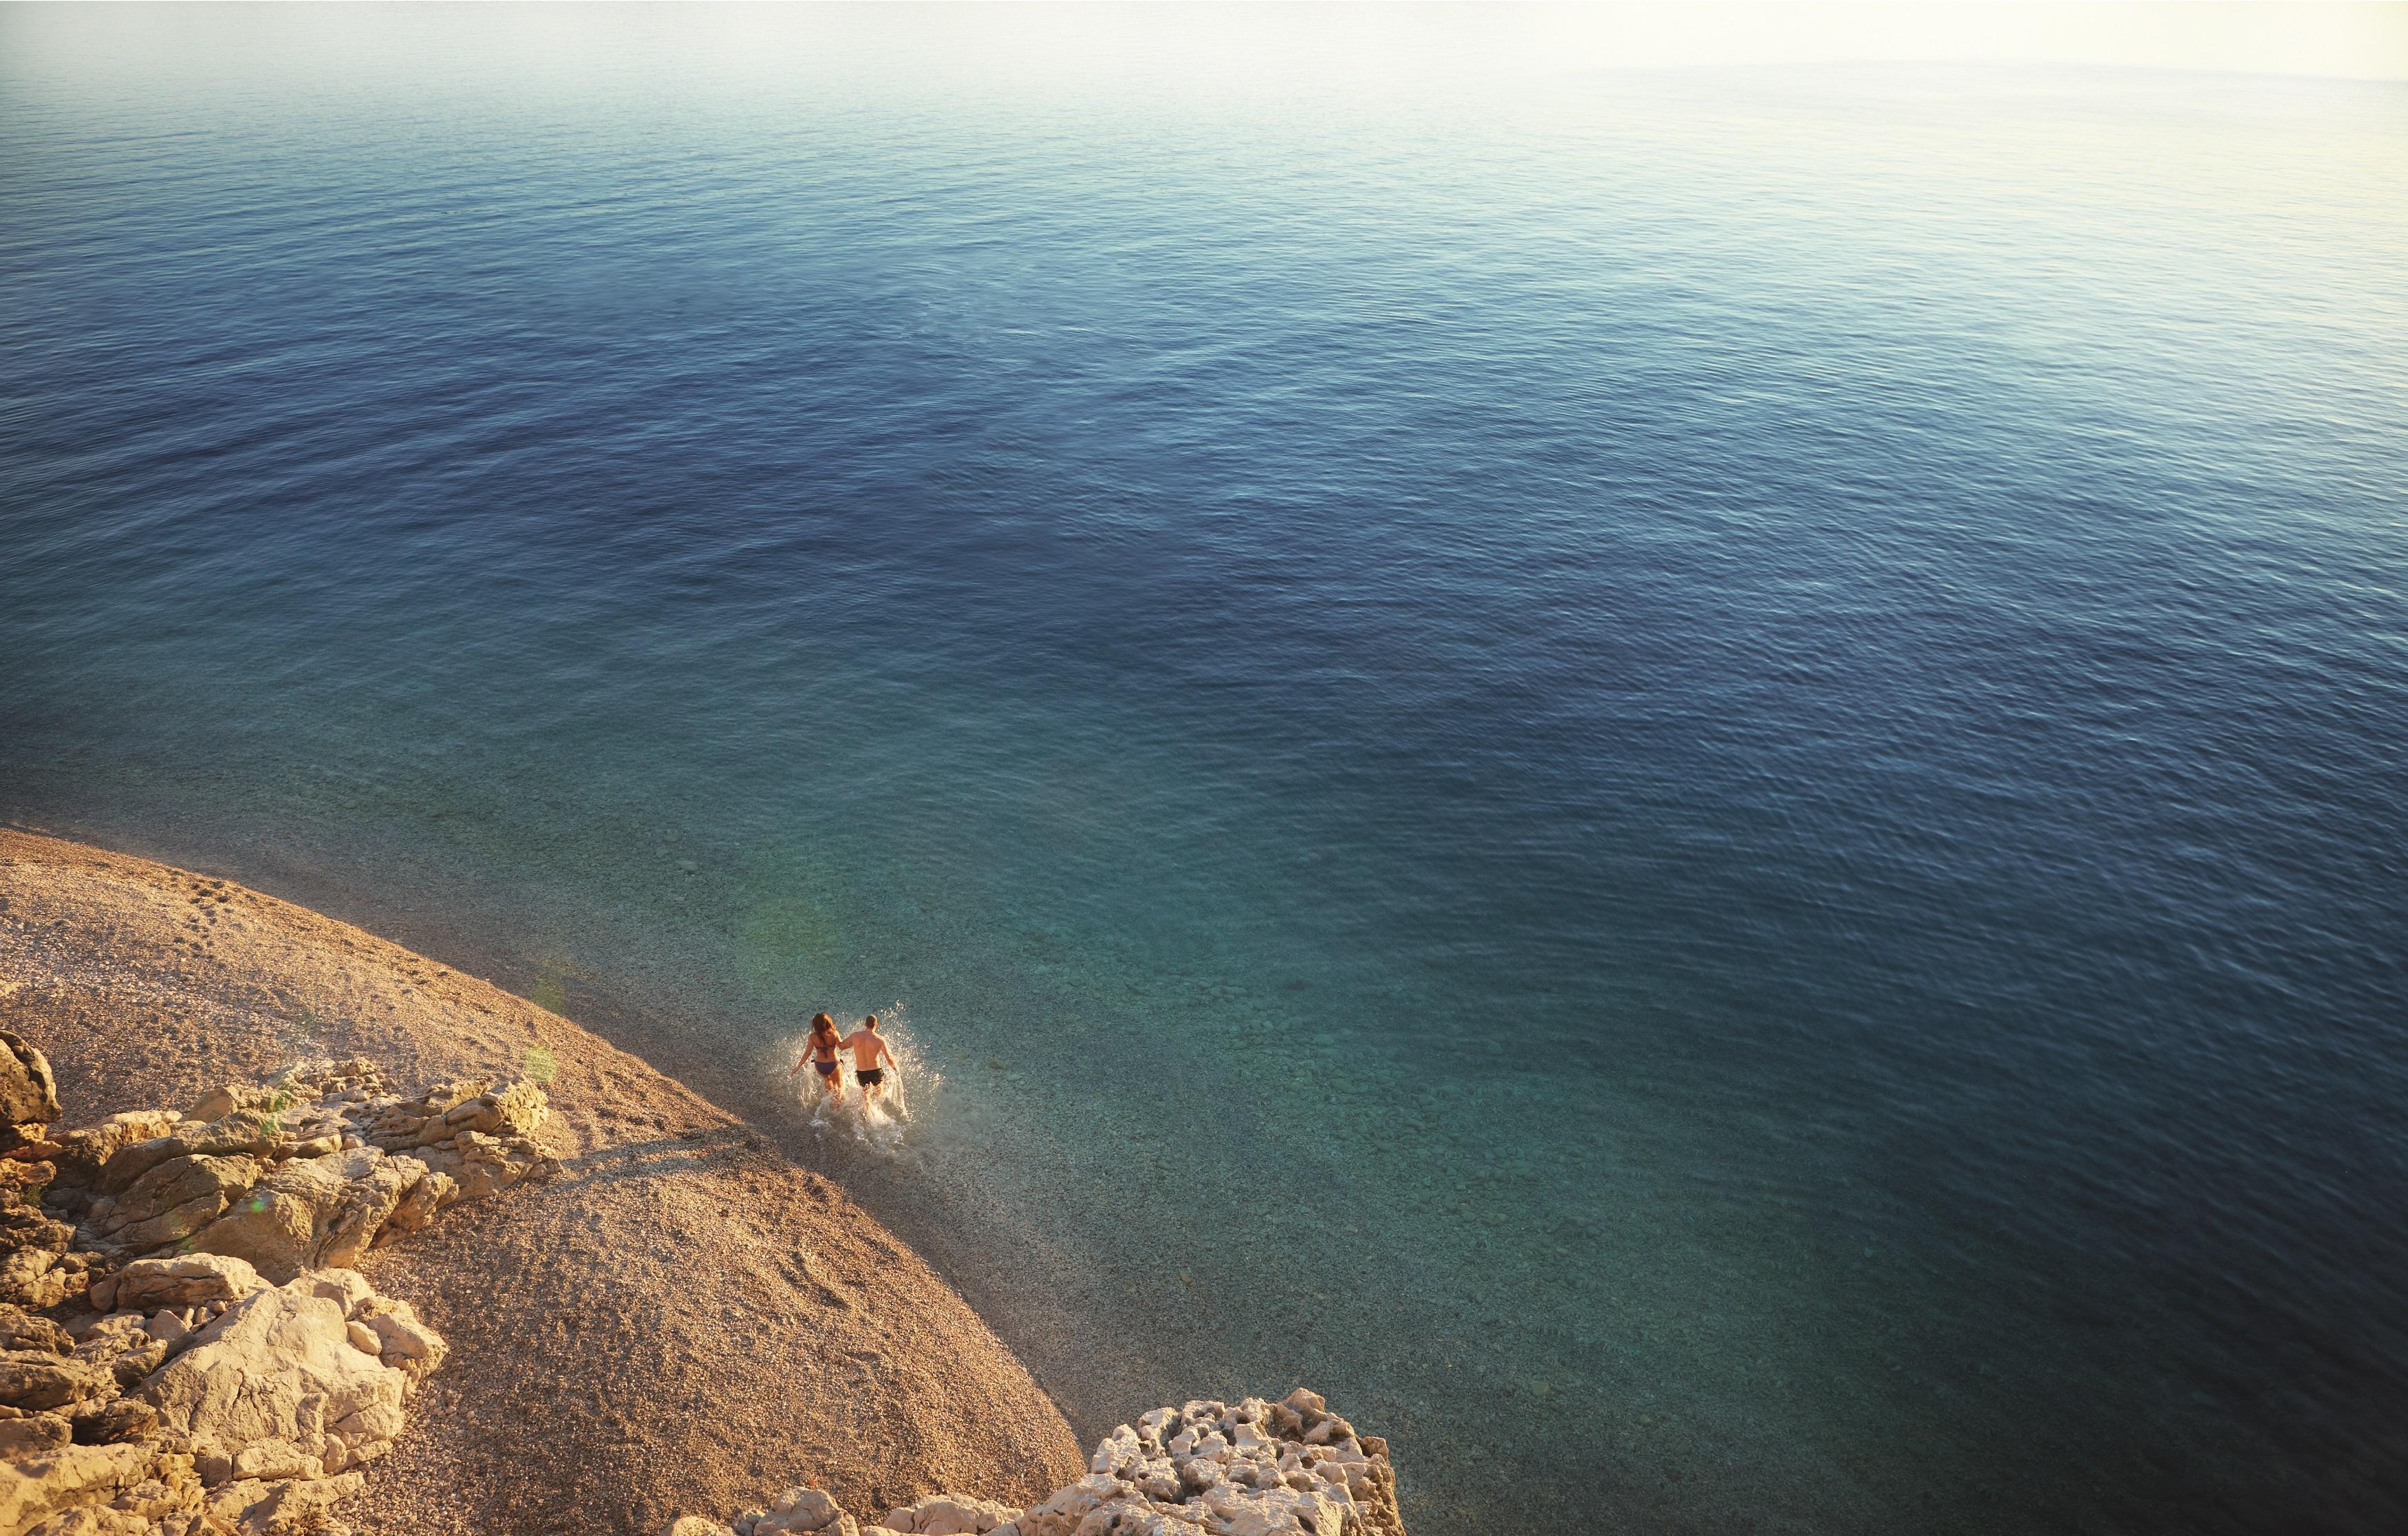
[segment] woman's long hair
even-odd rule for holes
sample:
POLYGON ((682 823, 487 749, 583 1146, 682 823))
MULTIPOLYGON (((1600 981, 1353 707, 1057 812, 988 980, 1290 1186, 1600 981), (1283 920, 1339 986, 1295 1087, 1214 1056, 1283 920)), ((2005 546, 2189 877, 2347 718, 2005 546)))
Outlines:
POLYGON ((824 1043, 831 1048, 839 1041, 831 1016, 824 1012, 814 1015, 810 1024, 810 1039, 815 1047, 824 1043))

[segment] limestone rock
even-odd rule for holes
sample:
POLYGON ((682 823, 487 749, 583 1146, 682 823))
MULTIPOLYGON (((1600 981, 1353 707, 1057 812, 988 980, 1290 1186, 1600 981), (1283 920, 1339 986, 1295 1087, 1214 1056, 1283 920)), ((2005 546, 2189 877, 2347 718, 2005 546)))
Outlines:
POLYGON ((702 1516, 687 1515, 677 1518, 668 1528, 664 1536, 735 1536, 731 1528, 702 1516))
POLYGON ((408 1159, 389 1160, 373 1148, 361 1148, 326 1156, 291 1158, 265 1176, 226 1215, 192 1239, 194 1250, 243 1258, 271 1281, 281 1285, 312 1269, 355 1262, 423 1167, 408 1159))
POLYGON ((377 1297, 363 1304, 353 1315, 375 1335, 380 1345, 379 1357, 387 1367, 405 1371, 415 1381, 437 1369, 448 1355, 448 1345, 435 1332, 420 1322, 408 1302, 394 1299, 377 1297))
POLYGON ((102 1163, 93 1187, 99 1196, 117 1197, 161 1164, 187 1155, 267 1156, 286 1141, 278 1117, 260 1111, 241 1111, 210 1122, 177 1121, 159 1136, 128 1144, 102 1163))
POLYGON ((1021 1511, 1000 1503, 956 1495, 936 1495, 911 1505, 890 1509, 877 1520, 877 1525, 890 1530, 923 1536, 982 1536, 1019 1518, 1021 1511))
POLYGON ((0 1403, 30 1413, 59 1409, 90 1400, 115 1396, 117 1380, 107 1366, 39 1351, 0 1351, 0 1403))
POLYGON ((260 1291, 236 1303, 186 1350, 148 1380, 142 1390, 168 1426, 185 1436, 205 1467, 221 1466, 239 1478, 313 1475, 335 1472, 384 1453, 398 1428, 410 1377, 351 1345, 344 1307, 308 1276, 286 1286, 260 1291))
MULTIPOLYGON (((911 1536, 1405 1536, 1384 1439, 1361 1435, 1317 1395, 1300 1388, 1279 1405, 1250 1397, 1234 1405, 1208 1400, 1154 1410, 1107 1436, 1096 1447, 1089 1473, 1025 1511, 959 1495, 938 1495, 885 1512, 872 1529, 911 1536)), ((742 1514, 727 1528, 695 1516, 672 1528, 671 1536, 765 1536, 833 1528, 842 1536, 851 1524, 819 1490, 793 1489, 774 1511, 742 1514)))
POLYGON ((140 1110, 115 1114, 98 1125, 64 1133, 56 1140, 61 1149, 54 1156, 62 1183, 71 1187, 88 1187, 97 1180, 101 1167, 129 1145, 164 1136, 181 1117, 174 1111, 140 1110))
MULTIPOLYGON (((260 1088, 232 1084, 204 1097, 191 1114, 140 1111, 49 1141, 38 1123, 0 1121, 0 1536, 341 1536, 328 1509, 361 1485, 356 1468, 391 1451, 416 1382, 441 1365, 448 1347, 403 1301, 382 1297, 347 1264, 390 1229, 416 1230, 452 1201, 549 1172, 554 1165, 528 1138, 549 1113, 532 1084, 453 1084, 408 1105, 388 1093, 371 1063, 306 1063, 260 1088), (372 1125, 412 1119, 418 1156, 366 1143, 372 1125), (43 1212, 13 1198, 50 1171, 36 1156, 56 1159, 43 1212), (86 1304, 64 1327, 36 1313, 79 1296, 86 1304)), ((829 1536, 858 1536, 849 1515, 826 1529, 829 1536)))
POLYGON ((12 1030, 0 1029, 0 1122, 50 1125, 62 1117, 51 1069, 43 1054, 12 1030))
POLYGON ((67 1224, 44 1214, 43 1211, 19 1203, 0 1204, 0 1248, 12 1249, 29 1245, 64 1253, 72 1243, 75 1229, 67 1224))
POLYGON ((0 1154, 0 1195, 12 1201, 22 1200, 26 1190, 38 1189, 54 1182, 57 1170, 54 1163, 41 1159, 44 1142, 0 1154))
POLYGON ((99 1405, 86 1404, 69 1419, 75 1443, 88 1444, 102 1444, 147 1439, 159 1428, 160 1417, 154 1407, 136 1399, 119 1398, 99 1405))
POLYGON ((56 1449, 70 1443, 73 1437, 73 1427, 66 1415, 50 1413, 34 1413, 0 1421, 0 1457, 19 1458, 56 1449))
POLYGON ((506 1139, 532 1137, 548 1116, 548 1105, 540 1087, 530 1082, 466 1081, 437 1084, 414 1100, 380 1105, 361 1132, 368 1144, 389 1151, 402 1151, 449 1141, 463 1132, 476 1132, 506 1139))
POLYGON ((241 1479, 226 1483, 208 1494, 207 1507, 209 1514, 250 1536, 311 1536, 326 1528, 326 1514, 337 1502, 356 1493, 365 1481, 361 1474, 352 1472, 316 1481, 241 1479))
POLYGON ((458 1131, 450 1142, 423 1147, 416 1156, 435 1173, 457 1180, 458 1199, 480 1199, 526 1179, 545 1176, 551 1160, 530 1141, 520 1139, 506 1141, 471 1129, 458 1131))
POLYGON ((821 1531, 837 1525, 843 1514, 825 1491, 815 1487, 796 1487, 786 1490, 767 1514, 753 1521, 752 1536, 797 1536, 801 1533, 821 1531))
POLYGON ((134 1260, 117 1272, 112 1296, 115 1308, 125 1311, 151 1313, 161 1309, 189 1308, 214 1301, 234 1301, 267 1286, 253 1266, 239 1257, 215 1254, 194 1254, 177 1256, 134 1260))
POLYGON ((0 1302, 26 1310, 43 1310, 60 1305, 69 1297, 80 1293, 88 1285, 88 1275, 80 1265, 69 1265, 64 1253, 47 1247, 23 1246, 0 1256, 0 1302))
POLYGON ((76 1358, 82 1363, 107 1370, 121 1386, 135 1386, 165 1358, 166 1348, 149 1334, 143 1315, 138 1313, 118 1313, 104 1317, 84 1331, 76 1347, 76 1358))
POLYGON ((128 1443, 93 1446, 66 1445, 43 1455, 0 1462, 0 1530, 22 1531, 54 1514, 81 1506, 106 1503, 157 1477, 163 1458, 144 1444, 128 1443))
POLYGON ((385 1227, 376 1240, 380 1244, 395 1237, 423 1229, 439 1211, 460 1199, 460 1184, 448 1173, 430 1170, 409 1185, 386 1220, 385 1227))
POLYGON ((0 1304, 0 1350, 31 1350, 60 1355, 73 1355, 76 1342, 57 1323, 47 1317, 31 1314, 19 1306, 0 1304))
POLYGON ((130 1251, 143 1251, 184 1239, 215 1219, 259 1178, 263 1165, 252 1157, 188 1154, 161 1162, 143 1174, 114 1199, 105 1217, 95 1215, 92 1224, 101 1237, 130 1251))
MULTIPOLYGON (((57 1178, 43 1193, 46 1206, 80 1221, 79 1228, 5 1203, 9 1164, 0 1156, 0 1301, 36 1309, 52 1306, 85 1288, 84 1266, 64 1256, 77 1235, 108 1261, 167 1248, 241 1258, 276 1285, 322 1268, 351 1266, 379 1242, 420 1229, 449 1204, 552 1175, 558 1166, 531 1138, 550 1115, 543 1090, 527 1081, 445 1083, 408 1101, 389 1094, 372 1062, 305 1062, 262 1086, 229 1084, 203 1097, 186 1116, 169 1111, 131 1113, 37 1146, 57 1151, 57 1178)), ((95 1306, 147 1304, 116 1300, 103 1273, 95 1306)))

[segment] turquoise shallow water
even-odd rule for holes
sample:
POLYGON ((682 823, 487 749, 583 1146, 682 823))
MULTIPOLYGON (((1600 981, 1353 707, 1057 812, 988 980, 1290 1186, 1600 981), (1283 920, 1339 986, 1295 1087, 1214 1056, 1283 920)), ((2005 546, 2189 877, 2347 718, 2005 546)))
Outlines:
POLYGON ((508 68, 498 22, 448 17, 376 50, 251 21, 240 46, 124 50, 93 20, 0 15, 0 814, 257 878, 547 993, 665 1062, 752 1092, 807 1011, 904 1003, 921 1085, 899 1158, 799 1139, 952 1270, 1090 1435, 1154 1401, 1312 1383, 1393 1439, 1422 1536, 1565 1522, 1666 1531, 2394 1530, 2408 1517, 2402 1268, 2408 456, 2408 98, 2399 88, 2148 76, 1835 71, 1425 81, 1409 91, 1187 90, 879 67, 881 41, 697 66, 661 19, 631 14, 541 69, 508 68))

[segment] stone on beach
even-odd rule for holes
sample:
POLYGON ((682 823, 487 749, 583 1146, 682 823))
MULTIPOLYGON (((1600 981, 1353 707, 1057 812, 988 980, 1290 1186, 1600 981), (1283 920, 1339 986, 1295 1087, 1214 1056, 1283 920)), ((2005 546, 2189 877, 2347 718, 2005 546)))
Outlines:
POLYGON ((116 1273, 112 1294, 115 1310, 141 1312, 188 1308, 211 1302, 238 1300, 267 1285, 251 1264, 236 1256, 214 1254, 194 1254, 180 1256, 133 1260, 116 1273))
MULTIPOLYGON (((182 1432, 208 1480, 213 1469, 237 1478, 331 1475, 384 1453, 402 1423, 401 1410, 413 1380, 401 1365, 355 1347, 338 1286, 322 1285, 314 1276, 251 1295, 200 1334, 197 1342, 149 1379, 142 1391, 170 1427, 182 1432)), ((355 1310, 374 1305, 373 1292, 355 1310)))
POLYGON ((919 1500, 914 1504, 888 1510, 875 1522, 879 1527, 916 1536, 981 1536, 1018 1518, 1021 1511, 994 1501, 953 1495, 938 1495, 919 1500))
MULTIPOLYGON (((1090 1472, 1025 1511, 976 1498, 940 1493, 883 1512, 872 1528, 911 1536, 1405 1536, 1384 1439, 1359 1433, 1317 1394, 1299 1388, 1278 1405, 1253 1397, 1233 1404, 1201 1400, 1153 1411, 1107 1436, 1096 1448, 1090 1472)), ((748 1512, 725 1526, 691 1514, 671 1525, 668 1536, 777 1536, 850 1522, 822 1492, 792 1489, 775 1512, 748 1512)))
POLYGON ((0 1122, 50 1125, 63 1116, 54 1079, 47 1058, 13 1030, 0 1029, 0 1122))

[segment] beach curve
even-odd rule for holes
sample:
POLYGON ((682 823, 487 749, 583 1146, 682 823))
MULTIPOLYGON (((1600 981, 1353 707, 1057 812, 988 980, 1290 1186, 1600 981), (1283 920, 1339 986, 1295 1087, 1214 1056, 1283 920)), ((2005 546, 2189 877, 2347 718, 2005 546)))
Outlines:
POLYGON ((1084 1457, 1058 1409, 958 1293, 827 1178, 796 1166, 742 1120, 556 1013, 344 923, 224 880, 53 838, 0 827, 0 1015, 55 1061, 69 1123, 141 1103, 183 1104, 226 1081, 262 1078, 304 1056, 366 1055, 401 1079, 526 1073, 547 1082, 564 1178, 458 1212, 439 1228, 376 1253, 366 1265, 379 1287, 411 1301, 454 1345, 453 1364, 431 1386, 431 1408, 347 1516, 365 1532, 652 1531, 682 1509, 738 1507, 801 1482, 821 1485, 849 1506, 880 1508, 944 1489, 1027 1503, 1081 1471, 1084 1457))

